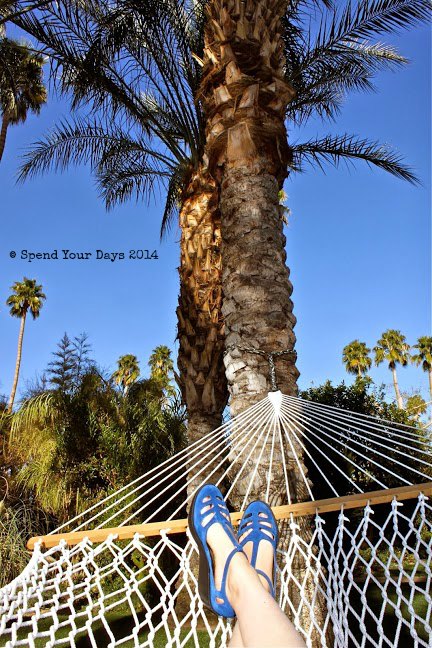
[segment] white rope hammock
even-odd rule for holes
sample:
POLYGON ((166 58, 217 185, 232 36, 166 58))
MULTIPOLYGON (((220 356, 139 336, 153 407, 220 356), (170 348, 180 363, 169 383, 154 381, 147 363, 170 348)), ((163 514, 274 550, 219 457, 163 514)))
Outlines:
POLYGON ((279 550, 278 601, 304 636, 309 646, 361 647, 372 646, 432 646, 431 614, 432 610, 432 509, 426 493, 432 493, 432 441, 414 428, 272 392, 263 400, 52 532, 30 544, 34 549, 26 570, 0 592, 0 646, 224 646, 228 642, 232 626, 205 611, 199 598, 195 574, 195 547, 190 535, 171 535, 183 530, 187 504, 201 483, 215 482, 241 514, 253 495, 279 505, 275 510, 281 522, 282 539, 279 550), (314 504, 296 504, 298 491, 305 495, 314 504), (366 497, 356 495, 366 490, 380 492, 366 497), (333 498, 323 507, 322 496, 333 498), (374 509, 374 502, 389 502, 374 509))

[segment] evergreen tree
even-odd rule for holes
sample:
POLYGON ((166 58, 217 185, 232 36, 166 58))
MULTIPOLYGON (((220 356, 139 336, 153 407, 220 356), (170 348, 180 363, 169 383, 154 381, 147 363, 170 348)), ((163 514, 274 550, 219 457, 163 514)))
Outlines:
POLYGON ((91 346, 88 342, 88 334, 84 332, 79 335, 74 337, 72 344, 74 350, 75 362, 75 372, 74 379, 77 383, 83 375, 89 370, 93 363, 90 356, 91 352, 91 346))
POLYGON ((65 393, 69 393, 73 390, 75 377, 77 370, 77 365, 76 350, 66 331, 57 346, 57 350, 53 352, 54 360, 48 364, 47 374, 50 384, 55 388, 65 393))

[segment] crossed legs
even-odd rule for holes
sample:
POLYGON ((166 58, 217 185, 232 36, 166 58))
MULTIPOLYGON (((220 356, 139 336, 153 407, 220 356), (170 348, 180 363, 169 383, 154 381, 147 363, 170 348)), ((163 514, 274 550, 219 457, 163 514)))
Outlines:
MULTIPOLYGON (((233 557, 228 571, 226 591, 230 603, 236 612, 237 620, 230 644, 230 648, 305 648, 306 644, 293 625, 282 611, 269 592, 267 582, 257 574, 255 570, 249 563, 252 550, 252 543, 246 543, 244 550, 246 555, 239 553, 233 557)), ((216 586, 220 585, 226 559, 232 549, 232 542, 220 524, 213 524, 208 530, 207 541, 213 555, 215 569, 214 571, 216 586)), ((273 562, 273 548, 270 543, 264 540, 260 542, 256 566, 272 578, 273 562)))

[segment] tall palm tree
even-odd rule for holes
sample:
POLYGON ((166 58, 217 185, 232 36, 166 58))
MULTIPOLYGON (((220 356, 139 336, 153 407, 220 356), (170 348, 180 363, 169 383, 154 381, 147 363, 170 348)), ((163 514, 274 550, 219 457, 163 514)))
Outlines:
POLYGON ((372 360, 369 356, 370 350, 365 343, 358 340, 355 340, 344 347, 342 360, 348 373, 357 375, 360 378, 365 375, 366 375, 372 364, 372 360))
MULTIPOLYGON (((359 2, 355 7, 348 2, 342 12, 330 11, 308 48, 308 35, 301 30, 302 7, 300 2, 214 0, 207 5, 209 18, 205 24, 204 62, 201 95, 206 116, 206 150, 212 175, 220 178, 220 208, 221 212, 223 309, 227 350, 225 361, 231 398, 231 411, 237 413, 264 395, 270 387, 266 357, 246 349, 287 352, 276 361, 280 388, 286 393, 295 395, 297 374, 293 352, 295 320, 290 297, 292 289, 286 264, 285 244, 278 195, 290 167, 298 168, 305 159, 323 159, 337 149, 336 160, 357 147, 365 154, 368 146, 347 136, 337 138, 327 137, 294 148, 288 145, 287 126, 292 122, 303 122, 312 114, 335 115, 342 97, 351 89, 371 87, 372 61, 395 65, 395 50, 366 41, 378 32, 387 32, 401 24, 407 26, 425 18, 431 9, 426 2, 398 2, 394 0, 359 2), (377 46, 381 55, 374 59, 377 46), (294 36, 297 28, 302 36, 294 36)), ((294 470, 291 494, 298 499, 303 499, 302 482, 294 470)))
POLYGON ((418 353, 412 355, 412 361, 417 365, 421 364, 424 371, 428 373, 430 395, 432 400, 432 336, 423 336, 419 337, 416 345, 413 347, 418 350, 418 353))
POLYGON ((21 319, 18 341, 18 347, 14 378, 11 392, 7 408, 8 412, 12 412, 14 402, 18 383, 21 362, 23 341, 26 317, 29 310, 34 320, 38 318, 46 296, 42 291, 42 285, 38 285, 35 279, 31 279, 24 277, 22 282, 15 282, 11 288, 13 292, 7 299, 6 303, 10 308, 10 315, 21 319))
POLYGON ((46 102, 47 96, 46 89, 43 83, 43 71, 44 57, 30 49, 27 45, 7 38, 1 38, 0 43, 0 112, 2 119, 0 134, 0 161, 2 158, 6 141, 7 130, 10 125, 25 122, 29 111, 39 115, 42 105, 46 102))
MULTIPOLYGON (((205 152, 205 124, 212 120, 202 114, 202 104, 207 105, 204 84, 199 95, 203 71, 204 27, 207 22, 207 9, 214 3, 203 0, 168 0, 164 2, 127 0, 119 4, 84 3, 70 12, 62 3, 17 18, 15 22, 44 45, 53 65, 59 87, 73 96, 72 108, 87 108, 87 116, 60 124, 45 140, 36 144, 22 168, 22 178, 51 168, 62 169, 73 163, 90 163, 108 207, 132 197, 145 198, 159 181, 167 187, 167 199, 162 221, 162 231, 167 231, 178 211, 181 231, 180 250, 180 293, 178 310, 179 371, 182 394, 188 410, 188 432, 191 442, 220 424, 228 393, 222 358, 224 346, 224 332, 220 212, 220 173, 205 152)), ((350 20, 329 15, 333 30, 323 29, 329 16, 323 16, 318 39, 309 34, 308 20, 303 20, 306 2, 292 2, 284 20, 286 76, 295 89, 296 97, 286 108, 287 119, 302 124, 315 115, 332 118, 337 114, 342 98, 350 89, 368 89, 377 70, 401 66, 405 61, 392 47, 366 43, 362 39, 404 23, 408 26, 426 17, 425 1, 413 3, 409 13, 404 2, 393 2, 365 4, 350 20)), ((320 165, 327 160, 336 163, 345 158, 363 159, 410 181, 413 176, 393 153, 378 144, 346 136, 321 138, 291 147, 274 142, 274 148, 283 151, 292 171, 300 169, 305 162, 320 165)), ((279 231, 279 269, 283 266, 283 236, 279 231)), ((289 331, 280 344, 292 346, 295 337, 289 331)), ((261 359, 248 357, 246 365, 257 361, 266 376, 261 359)), ((277 172, 279 186, 287 168, 277 172)), ((269 335, 268 350, 278 348, 269 335)), ((290 291, 289 283, 283 280, 282 292, 290 291)), ((291 389, 297 372, 291 366, 291 389)), ((290 330, 295 322, 291 313, 288 320, 290 330)), ((251 53, 257 54, 256 40, 251 53)), ((244 372, 229 372, 240 377, 244 372)), ((232 300, 225 309, 232 309, 232 300)))
POLYGON ((121 386, 124 395, 126 395, 130 386, 136 382, 140 374, 139 363, 136 355, 131 354, 121 355, 117 362, 118 366, 117 370, 111 375, 116 384, 121 386))
POLYGON ((155 348, 150 356, 148 364, 151 370, 150 380, 153 380, 161 386, 167 396, 172 395, 175 393, 174 389, 171 383, 171 379, 173 375, 174 369, 173 361, 171 357, 171 350, 165 345, 160 345, 155 348))
POLYGON ((406 366, 410 359, 410 346, 406 342, 405 336, 398 330, 390 329, 384 332, 374 348, 375 358, 375 363, 377 366, 384 362, 388 362, 388 366, 392 373, 397 404, 399 409, 403 409, 404 405, 401 393, 399 388, 396 369, 396 365, 399 364, 406 366))

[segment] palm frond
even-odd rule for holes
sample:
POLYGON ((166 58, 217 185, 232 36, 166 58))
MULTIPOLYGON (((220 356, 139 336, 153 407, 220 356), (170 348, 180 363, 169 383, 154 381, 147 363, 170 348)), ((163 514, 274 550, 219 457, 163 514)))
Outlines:
POLYGON ((160 234, 161 240, 170 231, 175 217, 178 213, 179 205, 181 201, 182 193, 186 185, 191 172, 191 165, 185 160, 184 162, 179 164, 172 174, 168 184, 164 211, 162 219, 160 234))
MULTIPOLYGON (((381 69, 398 67, 408 61, 388 46, 359 44, 356 50, 357 59, 349 52, 343 52, 339 55, 326 60, 323 64, 313 65, 309 69, 301 71, 297 70, 295 78, 291 82, 296 91, 296 96, 288 105, 286 115, 288 119, 297 124, 305 123, 312 115, 316 114, 322 119, 334 119, 339 113, 346 95, 351 91, 374 91, 375 87, 372 81, 373 76, 381 69)), ((353 46, 346 48, 352 50, 353 46)))
POLYGON ((141 129, 157 138, 179 159, 184 155, 178 142, 178 133, 166 132, 157 120, 161 115, 150 109, 145 97, 152 95, 167 109, 176 114, 181 137, 195 156, 202 147, 202 129, 199 110, 194 105, 190 83, 196 84, 197 80, 184 72, 187 66, 196 73, 197 67, 185 39, 176 38, 179 27, 172 17, 175 0, 159 3, 154 0, 139 3, 140 11, 131 12, 118 5, 113 9, 105 4, 90 1, 84 5, 54 5, 43 10, 43 17, 31 13, 17 19, 17 23, 46 47, 52 66, 52 78, 62 94, 70 95, 72 111, 84 107, 93 113, 108 119, 140 125, 141 129), (159 20, 154 21, 147 19, 151 8, 159 20), (171 13, 166 9, 171 5, 171 13))
POLYGON ((315 48, 310 50, 301 58, 292 58, 287 68, 287 78, 296 91, 296 97, 288 106, 287 117, 299 124, 305 122, 314 112, 322 118, 335 118, 348 91, 371 91, 375 89, 371 79, 380 71, 396 69, 409 62, 391 46, 381 43, 355 42, 342 42, 328 49, 315 48))
POLYGON ((108 165, 101 165, 96 174, 97 186, 104 201, 107 209, 111 209, 117 204, 123 203, 135 196, 136 201, 145 199, 148 202, 154 193, 155 185, 160 184, 164 186, 168 183, 171 173, 159 169, 157 165, 152 165, 144 160, 136 160, 123 157, 121 165, 116 163, 116 158, 112 159, 112 164, 108 165))
POLYGON ((18 179, 22 180, 50 170, 63 171, 72 165, 89 164, 93 172, 97 172, 100 167, 108 167, 108 160, 124 158, 134 156, 142 159, 149 158, 155 161, 155 174, 167 172, 174 165, 171 158, 152 148, 143 137, 132 138, 128 133, 115 126, 107 125, 100 121, 78 118, 72 121, 65 120, 55 127, 44 139, 34 143, 24 157, 24 162, 20 169, 18 179))
POLYGON ((11 427, 11 435, 14 439, 14 433, 19 427, 32 425, 35 420, 44 420, 51 415, 55 397, 51 392, 45 392, 25 401, 17 412, 13 416, 11 427))
POLYGON ((384 69, 395 69, 408 61, 392 47, 379 42, 373 43, 367 40, 375 35, 408 28, 425 21, 430 17, 432 5, 429 0, 362 0, 354 6, 348 1, 342 11, 335 9, 324 13, 315 40, 311 42, 311 29, 304 31, 304 26, 301 22, 293 28, 286 29, 286 77, 296 90, 297 96, 288 108, 287 117, 298 123, 305 122, 314 112, 323 118, 333 118, 338 112, 346 93, 352 90, 373 90, 372 78, 378 72, 384 69))
POLYGON ((363 160, 369 165, 376 166, 399 178, 414 184, 419 184, 419 180, 411 168, 402 163, 400 155, 390 148, 377 142, 357 138, 351 135, 346 134, 341 136, 330 136, 320 139, 310 140, 301 144, 297 144, 292 147, 293 159, 293 170, 298 171, 303 170, 305 164, 308 163, 323 169, 323 163, 330 163, 337 167, 343 161, 363 160))
POLYGON ((138 199, 149 199, 152 195, 156 184, 161 183, 165 186, 176 169, 176 161, 148 143, 144 137, 133 137, 121 129, 93 120, 77 119, 72 122, 63 121, 42 141, 36 142, 25 156, 25 163, 20 167, 19 181, 50 170, 63 171, 73 165, 88 164, 96 179, 97 185, 108 209, 134 196, 138 199))
POLYGON ((359 39, 366 39, 379 34, 401 31, 430 20, 432 7, 429 0, 361 0, 353 5, 349 0, 340 14, 336 8, 333 12, 329 20, 325 18, 320 27, 317 39, 317 45, 328 48, 331 43, 337 43, 343 41, 355 41, 359 39))
MULTIPOLYGON (((120 53, 123 72, 129 68, 128 83, 141 89, 145 83, 145 91, 155 95, 158 101, 170 106, 177 114, 183 137, 193 149, 199 133, 198 114, 193 99, 199 83, 200 76, 199 67, 192 55, 193 51, 187 35, 189 26, 187 15, 182 6, 177 0, 166 0, 162 3, 156 0, 148 0, 144 3, 133 0, 123 0, 106 17, 96 35, 95 42, 100 40, 100 52, 112 58, 120 53)), ((95 57, 100 59, 100 53, 95 57)))

